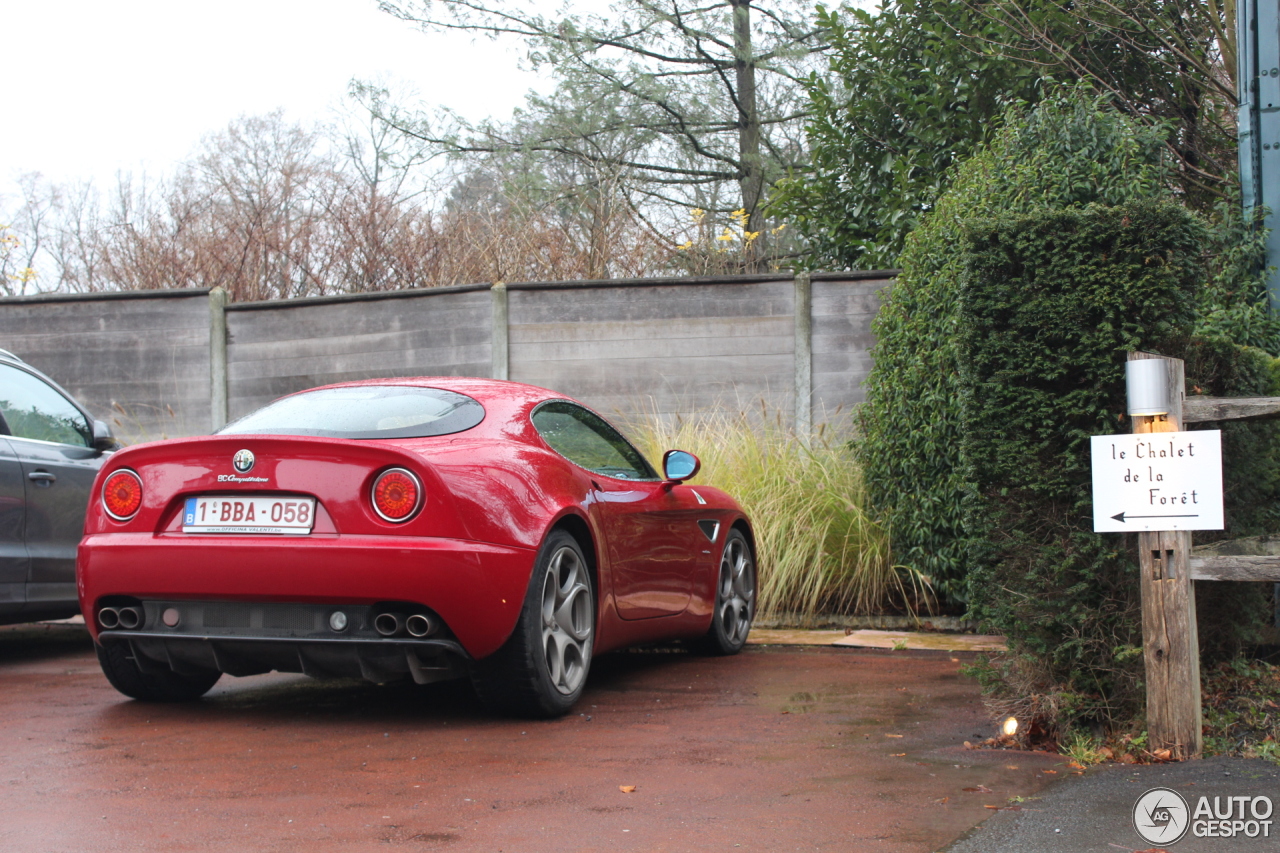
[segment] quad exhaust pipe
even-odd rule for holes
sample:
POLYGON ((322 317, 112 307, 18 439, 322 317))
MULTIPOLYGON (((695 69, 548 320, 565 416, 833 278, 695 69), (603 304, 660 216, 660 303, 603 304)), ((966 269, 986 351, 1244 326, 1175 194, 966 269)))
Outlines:
POLYGON ((398 636, 403 632, 415 638, 424 638, 434 633, 438 626, 436 620, 431 616, 420 613, 409 614, 406 618, 402 613, 392 612, 381 612, 374 617, 373 626, 376 632, 383 637, 393 637, 398 636))
POLYGON ((144 621, 144 614, 141 608, 134 606, 126 606, 124 607, 104 607, 100 609, 98 616, 99 623, 102 628, 108 630, 114 630, 118 628, 128 630, 138 629, 144 621))
POLYGON ((374 627, 377 633, 384 637, 391 637, 400 633, 404 626, 404 621, 401 614, 390 612, 384 612, 377 615, 374 620, 374 627))
POLYGON ((434 621, 428 616, 423 614, 414 614, 409 616, 405 623, 405 627, 409 634, 416 638, 423 638, 435 632, 436 627, 434 621))

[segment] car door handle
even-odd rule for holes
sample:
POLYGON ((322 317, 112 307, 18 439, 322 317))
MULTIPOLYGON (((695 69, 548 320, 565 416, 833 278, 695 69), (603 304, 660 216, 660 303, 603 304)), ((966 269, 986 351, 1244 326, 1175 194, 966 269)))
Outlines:
POLYGON ((51 485, 56 482, 57 476, 51 472, 45 471, 33 471, 28 474, 28 479, 40 485, 51 485))

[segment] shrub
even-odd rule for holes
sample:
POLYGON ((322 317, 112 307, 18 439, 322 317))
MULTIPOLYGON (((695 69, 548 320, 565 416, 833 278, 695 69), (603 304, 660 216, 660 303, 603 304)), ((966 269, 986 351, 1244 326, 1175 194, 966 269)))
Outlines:
POLYGON ((1040 724, 1054 730, 1080 719, 1111 721, 1131 717, 1140 706, 1141 646, 1136 560, 1123 534, 1095 534, 1092 529, 1090 436, 1126 431, 1124 363, 1129 350, 1180 351, 1190 333, 1202 271, 1200 253, 1205 227, 1182 207, 1166 202, 1142 202, 1123 206, 1043 211, 971 223, 959 252, 966 263, 959 295, 960 475, 967 486, 963 509, 971 614, 1006 635, 1012 657, 1034 658, 1038 665, 1004 663, 1001 688, 1007 695, 1044 696, 1044 707, 1021 711, 1041 715, 1040 724))
POLYGON ((1079 208, 1091 203, 1119 204, 1165 194, 1166 174, 1161 157, 1164 134, 1162 128, 1143 126, 1107 107, 1104 100, 1077 88, 1052 94, 1031 112, 1009 112, 993 143, 960 167, 954 181, 921 226, 909 236, 894 286, 876 321, 875 365, 867 384, 867 401, 861 409, 862 437, 857 447, 872 508, 893 532, 895 559, 931 578, 934 587, 954 602, 965 600, 968 563, 964 542, 962 499, 966 489, 960 463, 959 379, 956 344, 960 333, 957 310, 963 260, 960 252, 965 220, 1049 208, 1079 208))
MULTIPOLYGON (((1222 430, 1225 530, 1196 532, 1196 544, 1270 534, 1280 530, 1280 423, 1273 421, 1239 421, 1223 423, 1194 424, 1189 427, 1222 430)), ((1238 656, 1244 647, 1258 644, 1261 631, 1271 616, 1272 583, 1213 582, 1196 584, 1196 605, 1202 667, 1207 668, 1238 656)), ((1257 348, 1237 346, 1222 338, 1210 339, 1193 339, 1181 356, 1186 360, 1187 394, 1258 397, 1280 395, 1280 361, 1257 348)))
MULTIPOLYGON (((1266 396, 1276 392, 1276 359, 1223 340, 1189 337, 1202 288, 1204 225, 1187 211, 1168 202, 1143 202, 1116 208, 1046 211, 969 224, 959 305, 962 477, 968 485, 964 506, 971 614, 1007 636, 1011 654, 986 668, 982 677, 997 710, 1030 719, 1054 737, 1085 724, 1119 725, 1140 716, 1143 704, 1136 537, 1092 532, 1090 435, 1126 432, 1124 362, 1130 350, 1147 349, 1185 359, 1188 392, 1224 396, 1266 396)), ((1280 507, 1280 427, 1268 422, 1194 425, 1223 431, 1226 530, 1197 533, 1199 542, 1256 535, 1276 530, 1280 507)), ((1265 584, 1198 584, 1197 595, 1202 656, 1209 663, 1231 656, 1256 638, 1270 596, 1265 584)))
POLYGON ((846 436, 824 429, 807 447, 775 419, 739 413, 717 415, 674 423, 653 417, 633 431, 648 457, 657 460, 666 449, 679 448, 696 454, 702 461, 702 470, 693 481, 722 489, 737 499, 752 520, 758 552, 759 588, 758 611, 766 616, 798 616, 801 623, 823 613, 875 613, 895 604, 913 606, 927 592, 911 572, 901 572, 891 563, 887 533, 865 511, 860 468, 852 460, 846 436))

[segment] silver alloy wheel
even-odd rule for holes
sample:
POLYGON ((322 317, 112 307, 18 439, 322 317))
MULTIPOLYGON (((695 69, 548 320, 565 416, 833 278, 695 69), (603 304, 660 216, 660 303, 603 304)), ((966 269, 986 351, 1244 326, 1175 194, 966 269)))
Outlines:
POLYGON ((725 639, 733 646, 739 646, 744 643, 751 626, 754 607, 755 583, 755 570, 750 551, 745 540, 739 536, 731 536, 726 543, 722 556, 717 597, 717 617, 725 639))
POLYGON ((585 567, 576 551, 569 547, 561 547, 552 556, 545 576, 542 597, 542 645, 550 681, 561 694, 573 694, 585 680, 593 640, 594 626, 592 597, 585 567))

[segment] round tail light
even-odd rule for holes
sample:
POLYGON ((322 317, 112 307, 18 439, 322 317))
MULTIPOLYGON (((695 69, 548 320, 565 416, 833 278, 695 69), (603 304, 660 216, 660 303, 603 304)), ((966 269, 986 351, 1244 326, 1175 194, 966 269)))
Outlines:
POLYGON ((126 521, 134 516, 142 503, 142 485, 137 473, 127 469, 121 469, 110 475, 103 485, 102 498, 104 509, 111 518, 120 521, 126 521))
POLYGON ((402 468, 391 468, 379 475, 373 486, 372 493, 373 506, 380 517, 391 522, 405 522, 414 515, 421 506, 423 493, 420 481, 412 472, 402 468))

